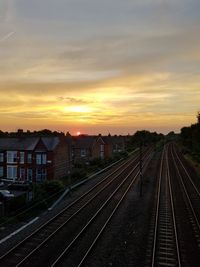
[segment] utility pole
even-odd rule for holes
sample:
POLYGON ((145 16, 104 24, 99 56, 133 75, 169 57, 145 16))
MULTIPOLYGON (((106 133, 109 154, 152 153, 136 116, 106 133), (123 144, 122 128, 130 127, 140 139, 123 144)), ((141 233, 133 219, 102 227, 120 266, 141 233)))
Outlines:
POLYGON ((69 191, 71 188, 71 172, 72 171, 68 170, 68 183, 69 191))
POLYGON ((139 165, 140 179, 140 197, 142 197, 142 190, 143 182, 142 167, 143 169, 142 162, 142 145, 143 145, 141 140, 140 145, 140 154, 139 165))
POLYGON ((68 172, 68 186, 70 192, 71 190, 71 174, 72 170, 71 165, 73 161, 70 157, 69 160, 69 164, 68 169, 69 167, 68 172))

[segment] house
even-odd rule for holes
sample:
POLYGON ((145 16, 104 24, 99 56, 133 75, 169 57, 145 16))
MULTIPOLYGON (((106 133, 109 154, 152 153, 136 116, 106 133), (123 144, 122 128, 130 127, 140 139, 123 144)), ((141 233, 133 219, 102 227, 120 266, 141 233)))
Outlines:
POLYGON ((116 136, 118 135, 112 136, 110 134, 107 136, 103 136, 102 138, 104 142, 104 145, 105 153, 104 153, 106 158, 111 157, 115 154, 120 152, 125 151, 125 140, 123 136, 116 136))
POLYGON ((101 136, 102 135, 97 136, 79 135, 81 136, 74 137, 73 140, 73 154, 74 162, 77 163, 84 162, 88 162, 94 159, 98 158, 103 159, 105 155, 104 154, 104 142, 101 136))
POLYGON ((28 137, 21 136, 15 137, 0 138, 0 179, 14 181, 18 181, 41 182, 47 180, 63 178, 68 174, 69 164, 69 155, 67 143, 65 139, 66 138, 54 136, 44 137, 28 137))

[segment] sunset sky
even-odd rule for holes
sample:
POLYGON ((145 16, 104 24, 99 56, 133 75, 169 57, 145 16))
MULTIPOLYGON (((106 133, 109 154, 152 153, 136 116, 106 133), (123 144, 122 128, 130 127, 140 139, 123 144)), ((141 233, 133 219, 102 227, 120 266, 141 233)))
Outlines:
POLYGON ((173 130, 177 132, 183 127, 195 122, 197 112, 200 108, 200 0, 62 0, 0 0, 0 129, 4 131, 14 131, 20 128, 32 130, 49 129, 67 132, 74 134, 78 131, 90 134, 128 134, 143 129, 166 133, 173 130))

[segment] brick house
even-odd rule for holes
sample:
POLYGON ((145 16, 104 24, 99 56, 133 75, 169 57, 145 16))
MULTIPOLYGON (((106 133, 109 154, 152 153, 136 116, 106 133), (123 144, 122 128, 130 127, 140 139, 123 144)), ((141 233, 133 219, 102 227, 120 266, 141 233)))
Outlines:
POLYGON ((69 167, 69 155, 67 143, 64 138, 58 137, 52 136, 54 137, 20 137, 14 138, 10 137, 6 138, 0 138, 0 179, 3 179, 13 181, 19 180, 22 181, 39 182, 47 180, 57 179, 65 177, 67 175, 69 167))
POLYGON ((104 154, 104 142, 101 136, 92 136, 82 135, 73 138, 73 155, 74 161, 75 163, 82 162, 88 162, 96 158, 103 159, 105 155, 104 154))
POLYGON ((125 138, 123 136, 119 136, 115 135, 116 136, 107 135, 109 136, 103 136, 102 138, 104 142, 105 153, 104 153, 106 158, 111 157, 116 153, 118 153, 124 151, 125 151, 125 138))

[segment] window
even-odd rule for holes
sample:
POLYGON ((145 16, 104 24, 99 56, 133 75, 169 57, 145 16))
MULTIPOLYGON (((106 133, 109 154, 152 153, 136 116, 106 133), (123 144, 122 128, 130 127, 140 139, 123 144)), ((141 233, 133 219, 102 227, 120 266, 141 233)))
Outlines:
POLYGON ((0 177, 3 177, 4 175, 4 168, 2 167, 0 167, 0 177))
POLYGON ((17 167, 15 166, 7 166, 7 177, 8 179, 12 179, 15 180, 17 177, 17 167))
POLYGON ((104 145, 101 144, 100 147, 100 156, 102 160, 104 157, 104 145))
POLYGON ((46 169, 37 169, 36 174, 36 181, 42 181, 46 180, 46 169))
POLYGON ((20 180, 25 180, 25 169, 24 168, 20 168, 20 178, 19 176, 20 180))
POLYGON ((118 145, 116 143, 114 146, 113 152, 118 152, 118 145))
POLYGON ((4 153, 0 153, 0 162, 4 162, 4 153))
POLYGON ((17 151, 8 151, 7 154, 7 163, 16 163, 17 161, 17 151))
POLYGON ((32 163, 32 154, 30 153, 28 153, 27 157, 27 161, 28 163, 32 163))
POLYGON ((81 149, 81 157, 85 157, 86 155, 86 149, 81 149))
POLYGON ((27 179, 28 181, 32 181, 33 172, 32 169, 28 169, 27 172, 27 179))
POLYGON ((47 155, 46 154, 42 154, 42 164, 46 164, 47 162, 47 155))
POLYGON ((24 152, 20 152, 20 163, 23 164, 24 164, 24 152))
POLYGON ((47 155, 45 154, 36 154, 36 164, 41 165, 42 164, 46 164, 47 162, 47 155))

